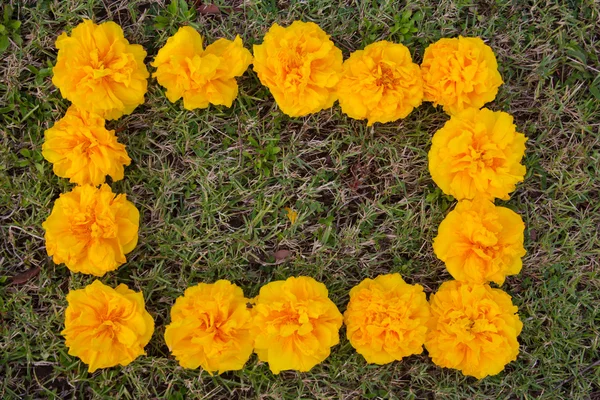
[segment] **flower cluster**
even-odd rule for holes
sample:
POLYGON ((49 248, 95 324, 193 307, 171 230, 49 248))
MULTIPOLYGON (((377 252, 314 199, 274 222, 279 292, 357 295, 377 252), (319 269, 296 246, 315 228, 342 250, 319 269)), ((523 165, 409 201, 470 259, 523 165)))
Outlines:
POLYGON ((498 70, 497 62, 492 49, 479 38, 467 38, 459 36, 458 38, 444 38, 426 48, 421 66, 423 80, 425 100, 441 105, 448 114, 455 114, 469 108, 474 108, 478 109, 495 98, 499 87, 503 82, 498 70))
POLYGON ((429 306, 422 286, 406 284, 401 276, 397 274, 381 275, 374 279, 365 279, 350 291, 350 300, 344 315, 344 322, 346 326, 347 338, 359 354, 363 355, 368 363, 385 364, 415 354, 421 354, 427 330, 427 325, 430 315, 429 306))
POLYGON ((307 23, 295 20, 289 27, 284 28, 275 23, 269 30, 265 36, 262 44, 254 46, 254 69, 263 85, 268 87, 282 111, 289 116, 297 117, 317 112, 332 106, 337 98, 336 87, 341 75, 343 58, 342 53, 319 26, 311 22, 307 23))
POLYGON ((42 225, 45 231, 46 250, 56 264, 64 263, 72 271, 101 276, 126 262, 125 255, 134 249, 138 240, 139 213, 136 207, 126 199, 125 194, 115 195, 109 186, 105 184, 98 188, 88 185, 75 187, 71 192, 61 195, 56 201, 50 215, 42 225))
POLYGON ((212 284, 202 283, 186 290, 183 296, 178 298, 171 310, 171 323, 166 327, 165 340, 170 350, 182 367, 192 369, 201 367, 211 374, 215 372, 219 373, 232 370, 241 370, 253 351, 253 337, 250 333, 251 323, 251 313, 247 306, 249 300, 245 298, 241 288, 225 280, 220 280, 212 284))
POLYGON ((89 371, 93 372, 98 369, 119 365, 126 366, 139 356, 145 354, 144 348, 149 341, 154 331, 154 321, 149 313, 145 309, 144 299, 141 293, 132 291, 126 285, 121 284, 114 289, 97 280, 83 289, 70 291, 67 297, 68 306, 65 312, 65 327, 61 334, 65 337, 66 345, 69 350, 69 354, 78 357, 85 363, 89 365, 89 371))
POLYGON ((51 214, 43 224, 45 230, 46 250, 56 263, 64 263, 71 271, 101 276, 126 262, 125 256, 136 246, 138 237, 139 213, 135 206, 122 195, 116 196, 104 182, 109 175, 113 181, 124 179, 124 169, 131 161, 124 145, 118 142, 115 131, 105 129, 105 119, 115 119, 125 114, 129 114, 139 105, 143 103, 147 87, 148 72, 143 61, 146 53, 141 46, 130 44, 124 37, 122 29, 112 21, 98 25, 85 19, 69 36, 65 33, 61 34, 56 42, 58 53, 53 80, 63 96, 72 102, 65 115, 45 132, 42 154, 52 165, 57 176, 67 178, 78 186, 70 192, 62 195, 55 203, 51 214))
POLYGON ((55 42, 58 50, 57 62, 53 70, 53 82, 60 90, 63 97, 69 100, 80 109, 96 113, 107 119, 115 119, 125 114, 129 114, 144 101, 149 74, 144 63, 146 52, 140 45, 132 45, 124 37, 123 31, 119 25, 111 21, 97 25, 89 20, 85 20, 74 29, 69 37, 66 33, 61 34, 55 42))
POLYGON ((454 196, 457 200, 470 199, 477 197, 508 199, 511 192, 515 190, 516 184, 523 181, 526 170, 521 161, 524 154, 526 138, 523 134, 516 131, 512 116, 504 112, 495 112, 485 108, 480 110, 472 108, 451 117, 442 128, 434 134, 429 155, 429 168, 432 178, 445 194, 454 196))
POLYGON ((438 234, 433 243, 433 248, 437 257, 445 263, 448 271, 456 280, 481 284, 491 281, 499 285, 503 284, 507 276, 520 273, 522 265, 521 257, 526 254, 523 244, 525 227, 521 217, 516 213, 508 208, 496 206, 488 200, 479 198, 472 201, 466 200, 459 202, 454 210, 449 213, 438 228, 438 234))
POLYGON ((243 47, 241 38, 237 36, 234 41, 220 39, 203 49, 202 36, 193 28, 187 26, 179 29, 158 52, 152 65, 157 69, 153 76, 157 78, 158 83, 167 89, 166 96, 172 103, 182 98, 184 107, 189 110, 208 107, 209 104, 231 106, 238 93, 238 87, 235 77, 242 76, 252 61, 252 56, 248 50, 243 47))
POLYGON ((460 38, 454 39, 442 39, 426 49, 421 69, 424 87, 424 99, 440 105, 452 116, 434 135, 429 153, 429 170, 434 181, 444 193, 459 200, 454 210, 449 213, 440 225, 433 246, 436 256, 443 261, 455 281, 445 282, 430 299, 432 315, 425 345, 434 363, 440 366, 457 369, 468 375, 480 378, 499 373, 507 363, 516 359, 519 347, 517 341, 522 325, 509 295, 499 289, 492 289, 487 282, 503 285, 506 277, 520 272, 525 251, 523 246, 525 226, 520 216, 510 209, 493 205, 494 198, 508 200, 517 183, 523 181, 526 170, 520 161, 524 157, 526 137, 517 131, 511 115, 480 107, 494 99, 502 82, 493 52, 480 38, 460 38))
POLYGON ((114 182, 123 179, 124 173, 124 166, 129 165, 131 161, 123 144, 118 143, 117 138, 114 131, 105 129, 105 120, 97 114, 80 109, 72 104, 67 111, 64 117, 55 123, 53 127, 45 131, 45 139, 42 149, 42 155, 53 164, 54 173, 60 177, 69 178, 71 183, 75 183, 79 185, 100 185, 105 181, 107 174, 114 182))
POLYGON ((421 104, 423 97, 423 88, 420 69, 418 65, 413 63, 408 48, 401 44, 397 44, 386 41, 380 41, 367 46, 362 50, 354 52, 344 63, 340 82, 338 84, 337 89, 341 110, 354 119, 367 119, 369 126, 376 122, 385 123, 406 117, 413 109, 421 104))
POLYGON ((328 291, 324 284, 320 283, 309 277, 291 277, 284 281, 271 282, 262 287, 258 296, 254 299, 252 332, 255 339, 254 347, 259 359, 268 363, 272 372, 276 374, 283 370, 308 371, 329 356, 331 347, 339 343, 339 330, 344 319, 336 306, 328 297, 328 291))
POLYGON ((431 317, 425 345, 434 363, 440 366, 460 370, 463 374, 481 378, 501 372, 506 364, 516 359, 520 348, 516 337, 521 333, 522 324, 517 314, 517 307, 512 304, 511 297, 500 289, 493 289, 486 285, 465 283, 456 281, 447 281, 441 285, 437 292, 430 297, 431 317))

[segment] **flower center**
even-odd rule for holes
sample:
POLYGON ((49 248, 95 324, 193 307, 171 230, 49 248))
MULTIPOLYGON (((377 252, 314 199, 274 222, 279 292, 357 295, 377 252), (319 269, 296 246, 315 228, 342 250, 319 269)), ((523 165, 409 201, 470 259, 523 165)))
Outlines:
POLYGON ((89 206, 86 210, 79 213, 73 217, 73 222, 71 225, 71 229, 74 234, 92 239, 105 238, 115 238, 117 234, 117 226, 112 215, 105 212, 98 216, 94 206, 89 206))
POLYGON ((290 90, 296 90, 298 85, 302 84, 304 80, 308 78, 303 76, 302 68, 305 63, 306 51, 305 47, 301 44, 296 44, 295 46, 291 46, 283 50, 279 51, 278 56, 279 64, 280 62, 281 73, 285 78, 286 87, 290 90))
POLYGON ((385 89, 391 89, 397 86, 399 79, 396 75, 394 71, 390 66, 386 64, 380 63, 377 67, 377 71, 375 75, 378 76, 376 82, 377 86, 383 87, 385 89))

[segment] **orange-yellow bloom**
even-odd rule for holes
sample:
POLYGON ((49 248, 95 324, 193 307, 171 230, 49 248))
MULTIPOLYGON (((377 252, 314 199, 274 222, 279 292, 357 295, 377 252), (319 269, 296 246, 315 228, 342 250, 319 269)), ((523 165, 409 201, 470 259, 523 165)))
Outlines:
POLYGON ((498 92, 498 88, 503 82, 498 70, 497 62, 492 49, 479 38, 468 38, 459 36, 458 38, 444 38, 426 48, 421 66, 424 85, 424 100, 433 102, 435 106, 442 105, 447 113, 454 114, 471 107, 479 109, 486 103, 494 100, 498 92))
POLYGON ((186 289, 184 296, 178 298, 171 311, 171 322, 167 327, 165 333, 165 340, 169 348, 182 367, 186 368, 195 369, 200 366, 210 374, 242 369, 253 352, 253 338, 250 333, 251 323, 251 313, 247 306, 249 300, 245 298, 241 288, 225 280, 220 280, 212 284, 201 283, 196 286, 186 289))
POLYGON ((131 290, 125 284, 121 284, 114 289, 97 280, 82 289, 70 291, 67 296, 68 306, 65 313, 65 328, 61 333, 65 338, 69 355, 76 356, 89 366, 89 372, 93 372, 100 368, 106 368, 118 365, 126 366, 139 356, 145 354, 144 348, 148 343, 154 331, 154 322, 151 316, 146 310, 142 293, 131 290))
POLYGON ((237 35, 234 40, 220 39, 203 49, 202 37, 196 30, 188 26, 180 28, 177 33, 168 39, 166 44, 160 49, 152 65, 157 68, 153 76, 157 78, 159 84, 167 89, 166 96, 173 103, 183 97, 184 108, 191 110, 198 108, 207 108, 209 104, 231 106, 238 93, 238 87, 235 77, 242 76, 252 61, 252 55, 243 45, 241 38, 237 35))
POLYGON ((454 210, 449 213, 439 226, 438 235, 434 240, 433 247, 436 256, 445 263, 449 273, 457 280, 475 283, 486 283, 490 281, 502 285, 507 276, 519 273, 522 267, 521 257, 527 254, 523 246, 525 226, 520 216, 508 208, 495 206, 492 202, 479 198, 473 201, 465 200, 459 202, 454 210))
POLYGON ((283 370, 294 370, 305 372, 326 359, 330 353, 330 348, 339 343, 339 330, 342 324, 343 318, 336 306, 328 297, 328 292, 325 285, 309 277, 290 277, 286 280, 271 282, 262 287, 253 307, 253 324, 252 333, 255 338, 255 351, 261 361, 268 363, 272 372, 276 374, 283 370))
POLYGON ((89 20, 85 20, 74 28, 70 37, 66 33, 62 33, 55 42, 58 50, 57 62, 53 70, 53 82, 60 90, 63 97, 69 100, 80 109, 96 113, 107 119, 115 119, 125 114, 130 114, 136 107, 144 102, 144 96, 147 90, 147 80, 149 74, 144 63, 146 53, 141 45, 130 44, 124 37, 123 31, 119 25, 113 22, 106 22, 98 25, 89 20))
POLYGON ((344 316, 348 340, 358 353, 364 356, 368 363, 385 364, 413 354, 418 354, 422 353, 428 322, 430 315, 429 306, 422 285, 408 285, 398 273, 377 276, 375 279, 365 279, 350 291, 350 300, 344 316))
POLYGON ((64 263, 72 271, 99 276, 116 269, 126 261, 125 255, 135 248, 138 238, 139 213, 136 207, 126 199, 124 194, 115 195, 108 185, 104 184, 99 188, 89 185, 75 187, 72 191, 61 195, 56 201, 50 215, 42 225, 45 231, 46 250, 56 264, 64 263))
POLYGON ((418 65, 413 63, 408 48, 401 44, 397 44, 386 41, 380 41, 369 45, 362 50, 354 51, 343 65, 342 75, 337 87, 340 105, 343 112, 355 119, 368 119, 368 127, 376 122, 386 123, 406 117, 413 109, 421 104, 423 96, 423 87, 420 69, 418 65))
POLYGON ((464 374, 480 379, 501 372, 507 363, 515 360, 519 352, 519 345, 517 338, 523 328, 517 312, 517 307, 512 304, 511 297, 500 289, 493 289, 488 285, 463 283, 456 281, 447 281, 442 284, 436 294, 430 296, 431 316, 425 345, 434 363, 442 367, 458 369, 464 374))
POLYGON ((128 156, 124 145, 119 143, 113 130, 109 131, 105 127, 105 120, 96 114, 81 110, 72 104, 67 111, 64 117, 55 123, 53 127, 45 131, 45 139, 42 149, 42 154, 46 160, 54 164, 53 169, 56 175, 60 177, 69 178, 71 183, 82 185, 91 184, 96 186, 105 182, 106 174, 116 181, 123 179, 124 173, 124 166, 130 164, 131 160, 128 156))
POLYGON ((504 112, 494 112, 485 108, 481 110, 469 109, 451 117, 442 128, 435 133, 432 140, 432 146, 429 152, 429 170, 433 179, 445 194, 454 196, 457 200, 472 199, 478 196, 490 199, 497 198, 507 200, 518 182, 522 182, 527 168, 520 163, 525 151, 526 137, 516 131, 512 116, 504 112))
POLYGON ((326 33, 316 23, 295 21, 288 27, 284 28, 275 23, 266 34, 261 45, 254 45, 254 69, 263 85, 267 86, 270 90, 282 112, 293 117, 298 117, 317 112, 332 106, 337 98, 335 89, 340 77, 343 59, 341 50, 337 48, 326 33))

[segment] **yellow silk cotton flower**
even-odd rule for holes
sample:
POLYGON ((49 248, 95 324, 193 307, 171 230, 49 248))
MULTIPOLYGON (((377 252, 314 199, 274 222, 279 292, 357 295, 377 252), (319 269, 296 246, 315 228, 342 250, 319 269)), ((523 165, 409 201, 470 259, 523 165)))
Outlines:
POLYGON ((75 187, 72 191, 61 195, 56 201, 50 215, 42 225, 45 232, 46 250, 56 264, 64 263, 72 271, 99 276, 103 276, 106 272, 114 270, 127 261, 125 255, 133 250, 137 243, 138 237, 139 213, 136 207, 126 199, 124 194, 115 195, 108 185, 104 184, 98 188, 88 185, 75 187))
POLYGON ((343 59, 341 50, 337 48, 326 33, 316 23, 295 21, 288 27, 284 28, 275 23, 266 34, 261 45, 254 45, 254 69, 263 85, 269 88, 282 112, 293 117, 299 117, 331 107, 337 98, 335 89, 340 77, 343 59))
POLYGON ((142 293, 131 290, 125 284, 121 284, 114 289, 96 281, 82 289, 70 291, 67 296, 68 306, 65 313, 65 328, 61 333, 65 338, 69 355, 76 356, 89 366, 89 372, 93 372, 100 368, 106 368, 118 365, 126 366, 139 356, 145 354, 144 348, 149 342, 154 330, 154 322, 151 316, 146 310, 142 293))
POLYGON ((253 324, 252 333, 255 338, 255 351, 261 361, 268 363, 272 373, 277 374, 283 370, 296 370, 304 373, 326 359, 330 353, 330 348, 339 343, 339 330, 342 324, 343 318, 336 306, 328 297, 328 292, 325 285, 309 277, 290 277, 286 280, 271 282, 262 287, 253 307, 253 324))
POLYGON ((147 90, 147 80, 149 74, 144 63, 146 53, 141 45, 131 44, 124 37, 123 31, 119 25, 111 21, 97 25, 88 19, 74 28, 70 37, 63 32, 55 42, 58 50, 57 62, 53 70, 53 83, 60 89, 61 95, 83 110, 94 112, 107 119, 116 119, 125 114, 130 114, 136 107, 144 102, 144 96, 147 90))
POLYGON ((184 296, 178 298, 171 311, 171 322, 167 327, 165 333, 165 340, 169 348, 182 367, 194 369, 200 366, 210 374, 242 369, 253 352, 253 338, 250 333, 251 323, 251 313, 247 306, 249 300, 245 298, 241 288, 225 280, 220 280, 212 284, 201 283, 196 286, 186 289, 184 296))
POLYGON ((413 63, 408 48, 401 44, 397 44, 386 41, 380 41, 367 46, 362 50, 356 51, 344 62, 342 75, 337 87, 340 105, 343 112, 355 119, 368 119, 368 127, 376 122, 386 123, 406 117, 413 109, 421 104, 423 96, 423 89, 420 69, 418 65, 413 63))
POLYGON ((458 369, 464 374, 480 379, 501 372, 507 363, 515 360, 519 352, 519 345, 517 338, 523 328, 517 312, 517 307, 512 304, 511 297, 500 289, 493 289, 488 285, 463 283, 456 281, 447 281, 442 284, 436 293, 430 297, 431 317, 425 345, 434 363, 442 367, 458 369))
POLYGON ((42 149, 42 154, 46 160, 54 164, 53 168, 56 175, 60 177, 69 178, 71 183, 82 185, 91 184, 95 186, 105 182, 106 174, 116 181, 123 179, 124 173, 124 166, 130 164, 131 160, 128 156, 124 145, 119 143, 113 130, 109 131, 105 127, 105 120, 96 114, 81 110, 72 105, 67 111, 64 117, 55 123, 53 127, 45 131, 45 139, 42 149))
POLYGON ((527 254, 523 246, 525 226, 520 216, 508 208, 495 206, 492 202, 479 198, 473 201, 465 200, 459 202, 454 210, 449 213, 439 226, 438 235, 434 240, 433 247, 436 256, 445 263, 449 273, 457 280, 475 283, 486 283, 490 281, 502 285, 507 275, 518 274, 522 267, 521 257, 527 254))
POLYGON ((199 108, 207 108, 209 104, 231 106, 238 93, 238 87, 235 77, 242 76, 252 61, 252 55, 243 45, 241 38, 237 35, 234 40, 220 39, 203 49, 202 37, 196 30, 188 26, 180 28, 176 34, 168 39, 166 44, 160 49, 152 65, 157 68, 153 76, 157 78, 159 84, 167 89, 166 96, 173 103, 183 97, 184 108, 191 110, 199 108))
POLYGON ((435 133, 432 139, 432 146, 429 152, 429 170, 433 179, 445 194, 454 196, 457 200, 470 199, 480 196, 491 199, 496 198, 507 200, 518 182, 522 182, 527 168, 520 163, 525 151, 526 137, 516 131, 512 116, 503 112, 494 112, 485 108, 481 110, 469 109, 451 117, 442 128, 435 133))
POLYGON ((486 103, 492 101, 496 97, 499 87, 503 82, 498 70, 497 62, 493 50, 479 38, 471 38, 459 37, 457 38, 444 38, 426 48, 421 66, 424 88, 424 100, 433 102, 435 106, 442 105, 447 113, 454 114, 471 107, 479 109, 486 103))
POLYGON ((418 354, 422 353, 427 327, 427 323, 430 315, 429 306, 422 285, 410 285, 404 282, 399 273, 378 276, 374 279, 365 279, 350 291, 350 300, 344 316, 348 340, 358 353, 364 356, 368 363, 385 364, 413 354, 418 354))

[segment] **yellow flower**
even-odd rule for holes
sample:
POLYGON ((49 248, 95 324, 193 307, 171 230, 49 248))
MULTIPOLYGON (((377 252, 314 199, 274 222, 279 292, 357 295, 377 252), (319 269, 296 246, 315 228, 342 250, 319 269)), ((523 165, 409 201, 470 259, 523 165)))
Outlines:
POLYGON ((381 275, 374 279, 365 279, 350 291, 350 300, 344 316, 348 340, 358 353, 364 356, 368 363, 385 364, 413 354, 422 354, 430 311, 422 285, 408 285, 398 273, 381 275))
POLYGON ((125 165, 129 165, 131 160, 128 156, 124 145, 118 143, 114 130, 108 131, 105 127, 105 121, 99 115, 78 109, 75 105, 71 105, 67 111, 64 117, 55 123, 53 127, 45 131, 45 140, 41 150, 45 159, 54 164, 53 169, 58 177, 70 178, 70 182, 82 185, 91 184, 96 186, 105 182, 106 175, 110 175, 114 182, 123 179, 125 165))
POLYGON ((340 77, 343 59, 341 51, 334 44, 326 33, 316 23, 295 21, 289 27, 284 28, 275 23, 266 34, 261 45, 254 45, 254 69, 263 85, 267 86, 270 90, 282 112, 293 117, 299 117, 331 107, 337 98, 335 89, 340 77))
POLYGON ((132 291, 125 284, 121 284, 114 289, 97 280, 83 289, 70 291, 67 296, 68 306, 65 313, 65 329, 60 333, 65 337, 68 354, 79 358, 85 363, 89 365, 89 372, 93 372, 100 368, 105 368, 119 365, 126 366, 139 356, 145 354, 144 348, 148 343, 154 331, 154 322, 151 316, 145 309, 144 299, 142 293, 132 291))
POLYGON ((486 285, 463 283, 456 281, 446 281, 440 287, 437 293, 431 296, 430 301, 432 314, 425 344, 430 356, 435 364, 442 367, 458 369, 464 374, 480 379, 501 372, 507 363, 516 360, 519 350, 517 338, 523 328, 517 312, 517 307, 512 304, 511 297, 500 289, 493 289, 486 285))
POLYGON ((171 311, 171 323, 166 327, 165 340, 169 348, 182 367, 194 369, 200 366, 210 374, 242 369, 253 352, 253 338, 250 334, 251 322, 251 313, 247 306, 249 300, 245 298, 241 288, 225 280, 220 280, 212 284, 201 283, 196 286, 186 289, 184 296, 178 298, 171 311))
POLYGON ((220 39, 203 49, 201 36, 193 27, 186 26, 180 28, 176 34, 168 39, 166 44, 160 49, 152 65, 157 68, 153 76, 157 78, 159 84, 167 89, 166 96, 173 103, 183 97, 184 108, 191 110, 198 108, 206 108, 209 104, 231 106, 238 93, 238 87, 235 77, 243 75, 252 61, 252 55, 243 45, 241 38, 237 35, 234 41, 220 39))
POLYGON ((144 63, 146 53, 142 46, 130 44, 124 37, 121 27, 113 22, 107 22, 97 25, 89 20, 85 20, 74 28, 70 37, 65 32, 59 36, 55 44, 58 49, 57 63, 53 70, 53 82, 60 90, 63 97, 69 100, 79 108, 96 113, 107 119, 115 119, 125 114, 130 114, 136 107, 144 102, 144 96, 147 90, 147 79, 149 74, 144 63))
POLYGON ((496 198, 507 200, 518 182, 523 181, 526 169, 521 160, 524 154, 526 138, 523 134, 516 131, 512 116, 503 112, 494 112, 485 108, 481 110, 469 109, 451 117, 442 128, 435 133, 432 140, 432 146, 429 152, 429 170, 433 179, 445 194, 454 196, 457 200, 470 199, 480 196, 491 199, 496 198))
POLYGON ((439 226, 438 235, 434 240, 433 247, 435 254, 440 260, 444 261, 449 272, 456 280, 481 284, 491 281, 500 285, 504 284, 505 276, 518 274, 522 267, 521 257, 527 254, 523 246, 525 226, 520 216, 508 208, 495 206, 492 202, 479 198, 473 201, 465 200, 459 202, 455 209, 449 213, 439 226))
POLYGON ((397 44, 386 41, 380 41, 369 45, 363 50, 356 51, 344 62, 342 75, 337 87, 340 105, 343 112, 355 119, 368 119, 368 127, 376 122, 386 123, 406 117, 413 109, 421 104, 423 96, 423 85, 419 66, 413 62, 409 51, 403 44, 397 44))
POLYGON ((53 261, 57 264, 64 263, 72 271, 99 276, 103 276, 106 272, 114 270, 127 261, 124 255, 133 250, 137 243, 138 237, 139 213, 136 207, 126 199, 125 194, 115 195, 108 185, 104 184, 99 188, 89 185, 75 187, 71 192, 61 195, 56 201, 50 215, 42 225, 45 231, 46 248, 48 255, 53 257, 53 261))
POLYGON ((292 225, 296 222, 298 217, 298 213, 296 211, 291 208, 287 207, 286 207, 283 209, 287 211, 286 217, 287 215, 287 217, 290 221, 292 225))
POLYGON ((252 333, 255 338, 255 351, 261 361, 268 362, 272 373, 277 374, 283 370, 294 370, 305 372, 326 359, 330 353, 330 348, 339 343, 339 330, 342 324, 343 318, 336 306, 328 297, 328 292, 325 285, 309 277, 290 277, 286 280, 271 282, 262 287, 253 307, 253 324, 252 333))
POLYGON ((497 62, 492 49, 479 38, 467 38, 459 36, 458 38, 444 38, 426 48, 421 68, 424 85, 424 100, 433 102, 435 106, 442 105, 447 113, 453 114, 472 107, 478 109, 495 98, 499 87, 503 82, 498 70, 497 62))

